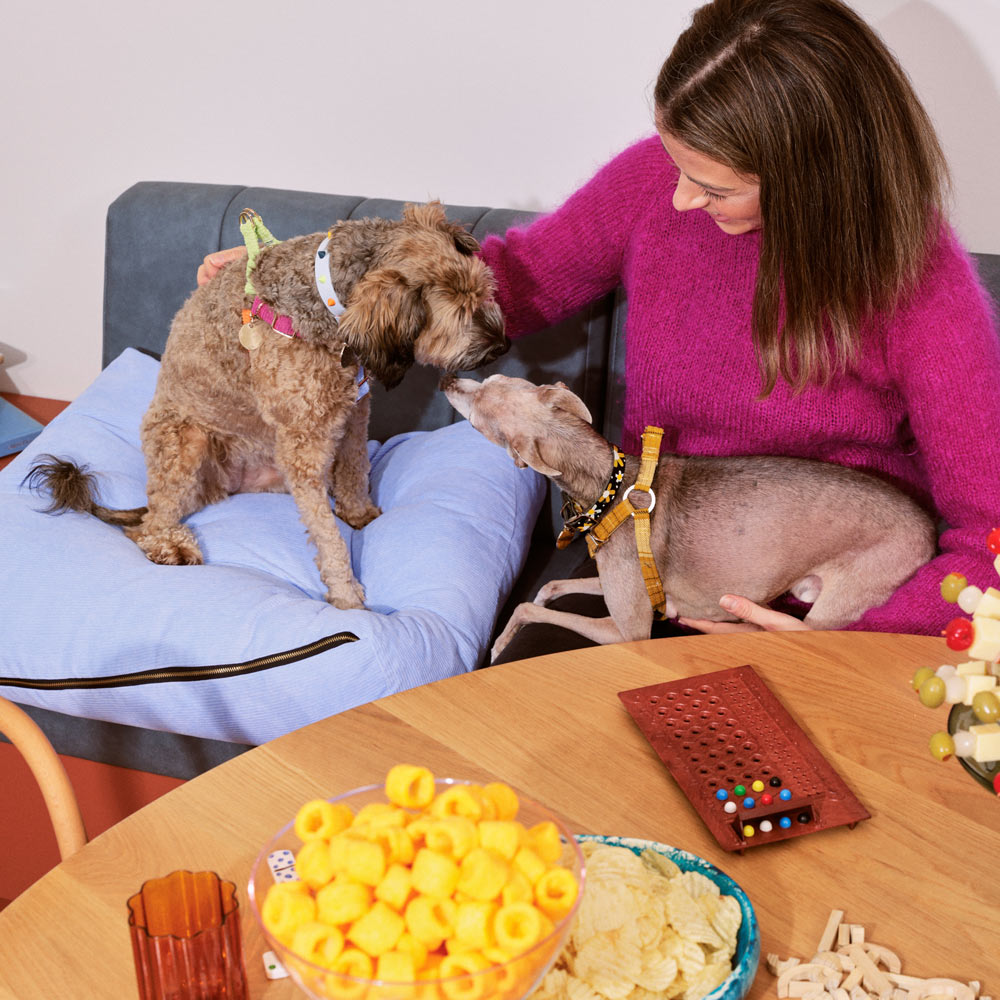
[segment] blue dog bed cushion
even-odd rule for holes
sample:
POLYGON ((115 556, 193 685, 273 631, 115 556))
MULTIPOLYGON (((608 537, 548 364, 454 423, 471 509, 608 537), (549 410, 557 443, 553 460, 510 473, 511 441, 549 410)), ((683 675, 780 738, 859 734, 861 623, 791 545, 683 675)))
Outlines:
POLYGON ((338 520, 357 577, 365 587, 367 610, 342 611, 325 603, 314 555, 294 502, 287 494, 239 494, 206 508, 187 519, 203 548, 204 566, 156 566, 119 530, 85 514, 44 514, 47 498, 20 485, 34 460, 47 453, 86 465, 98 478, 102 504, 127 509, 145 504, 145 468, 137 431, 156 384, 158 362, 127 349, 0 474, 0 601, 6 625, 0 656, 0 695, 69 715, 254 745, 350 707, 479 666, 497 616, 524 562, 545 483, 535 472, 516 469, 509 456, 462 421, 434 431, 409 433, 369 444, 372 496, 384 513, 358 532, 338 520), (112 687, 99 680, 128 674, 112 687))

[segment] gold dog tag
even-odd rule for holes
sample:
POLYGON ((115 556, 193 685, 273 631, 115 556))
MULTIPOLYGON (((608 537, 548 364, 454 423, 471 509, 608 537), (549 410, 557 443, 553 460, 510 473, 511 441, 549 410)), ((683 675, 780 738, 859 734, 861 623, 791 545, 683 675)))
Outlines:
POLYGON ((263 340, 264 334, 263 329, 263 325, 255 319, 250 322, 243 325, 239 334, 239 339, 242 346, 249 351, 253 351, 259 347, 263 340))

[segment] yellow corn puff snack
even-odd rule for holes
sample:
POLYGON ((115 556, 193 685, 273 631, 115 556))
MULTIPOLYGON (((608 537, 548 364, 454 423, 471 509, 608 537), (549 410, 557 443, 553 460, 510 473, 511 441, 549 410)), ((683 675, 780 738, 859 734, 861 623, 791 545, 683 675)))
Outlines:
POLYGON ((369 886, 375 886, 380 882, 386 872, 386 852, 381 843, 364 840, 349 841, 346 853, 346 872, 355 880, 369 886))
POLYGON ((497 904, 491 901, 470 900, 458 903, 455 921, 454 934, 447 942, 449 952, 463 950, 482 951, 487 948, 495 946, 496 942, 493 925, 496 914, 499 908, 497 904))
POLYGON ((510 865, 502 856, 487 848, 480 847, 472 849, 461 862, 457 890, 476 900, 493 900, 499 896, 508 879, 510 865))
POLYGON ((534 886, 535 901, 539 908, 552 920, 559 920, 571 910, 576 901, 579 889, 575 875, 567 869, 555 867, 543 873, 534 886))
POLYGON ((343 804, 334 804, 322 799, 315 799, 304 804, 297 812, 294 823, 294 832, 304 842, 315 839, 328 839, 349 826, 353 819, 353 814, 349 807, 343 804))
POLYGON ((292 951, 314 964, 330 969, 344 947, 344 938, 339 929, 317 921, 312 921, 300 925, 295 932, 290 946, 292 951))
POLYGON ((405 827, 410 815, 403 810, 390 803, 375 802, 364 805, 355 816, 352 826, 360 830, 364 830, 366 836, 370 836, 372 831, 387 827, 405 827))
POLYGON ((478 825, 479 842, 481 846, 491 849, 509 861, 513 859, 515 855, 522 845, 525 836, 523 827, 518 822, 507 820, 482 820, 478 825))
POLYGON ((431 803, 429 810, 432 815, 438 817, 453 815, 463 816, 475 822, 482 818, 482 805, 467 785, 456 785, 448 788, 436 796, 431 803))
POLYGON ((436 950, 445 939, 453 935, 458 905, 451 898, 437 898, 426 896, 417 896, 407 905, 404 916, 407 930, 419 941, 427 946, 430 951, 436 950))
POLYGON ((415 857, 415 845, 412 837, 407 829, 394 827, 388 827, 377 830, 374 839, 384 847, 388 864, 399 863, 410 865, 415 857))
POLYGON ((516 818, 519 808, 519 801, 517 795, 510 786, 502 782, 491 782, 482 787, 483 794, 493 802, 496 810, 496 820, 512 820, 516 818))
POLYGON ((404 918, 382 901, 376 901, 369 910, 353 923, 347 933, 347 939, 371 956, 376 957, 394 949, 405 928, 404 918))
POLYGON ((396 945, 396 950, 410 954, 413 960, 415 970, 420 971, 427 965, 429 954, 427 946, 417 938, 407 929, 401 936, 396 945))
POLYGON ((341 979, 335 976, 326 977, 323 988, 326 994, 339 1000, 359 1000, 368 992, 369 984, 364 981, 370 979, 373 971, 372 958, 356 948, 345 948, 333 963, 332 971, 343 976, 354 977, 350 979, 341 979))
POLYGON ((389 866, 383 878, 375 888, 374 893, 375 898, 381 900, 401 913, 410 897, 413 888, 411 870, 403 864, 396 863, 389 866))
POLYGON ((556 824, 550 821, 543 821, 530 828, 526 839, 534 851, 548 864, 556 864, 562 856, 563 848, 562 842, 556 824))
POLYGON ((425 767, 403 764, 399 764, 391 768, 386 777, 385 786, 386 795, 390 802, 405 809, 422 809, 430 805, 435 793, 434 775, 425 767))
POLYGON ((261 910, 262 922, 267 930, 285 945, 290 947, 291 941, 299 926, 315 919, 317 905, 303 882, 283 882, 270 885, 261 910))
POLYGON ((534 890, 532 885, 524 874, 516 868, 512 867, 507 882, 501 892, 501 903, 522 902, 532 903, 534 899, 534 890))
POLYGON ((479 845, 479 836, 476 824, 471 820, 463 816, 454 815, 438 818, 426 828, 424 842, 428 848, 448 856, 459 861, 468 854, 470 850, 479 845))
POLYGON ((417 851, 412 868, 413 885, 417 892, 431 897, 447 898, 453 895, 459 879, 459 865, 451 858, 425 847, 417 851))
POLYGON ((475 975, 490 968, 490 962, 480 953, 470 951, 447 955, 443 958, 439 967, 439 975, 443 978, 439 988, 448 1000, 479 1000, 486 995, 491 985, 491 977, 484 975, 475 975))
POLYGON ((337 925, 350 923, 360 918, 372 906, 373 896, 371 888, 362 884, 348 881, 331 883, 317 891, 315 903, 317 916, 321 921, 337 925))
POLYGON ((313 839, 305 842, 297 854, 295 861, 296 870, 301 880, 313 889, 317 889, 328 883, 336 874, 331 861, 328 841, 321 839, 313 839))
POLYGON ((510 954, 518 954, 530 948, 540 940, 543 935, 544 926, 541 913, 529 903, 510 903, 499 908, 494 921, 494 929, 497 945, 510 954))
POLYGON ((376 965, 375 976, 379 981, 394 983, 409 983, 414 981, 416 972, 412 955, 404 951, 393 950, 379 956, 376 965))
POLYGON ((541 876, 547 870, 547 866, 535 851, 527 847, 523 847, 516 854, 513 861, 513 868, 522 873, 533 887, 541 876))

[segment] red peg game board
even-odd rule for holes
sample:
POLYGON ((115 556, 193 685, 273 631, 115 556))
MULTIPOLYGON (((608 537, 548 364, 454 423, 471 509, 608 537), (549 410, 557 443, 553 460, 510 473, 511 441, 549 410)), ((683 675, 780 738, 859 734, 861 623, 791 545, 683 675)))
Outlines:
POLYGON ((735 852, 841 825, 851 826, 871 816, 751 666, 742 666, 618 693, 621 701, 721 846, 735 852))

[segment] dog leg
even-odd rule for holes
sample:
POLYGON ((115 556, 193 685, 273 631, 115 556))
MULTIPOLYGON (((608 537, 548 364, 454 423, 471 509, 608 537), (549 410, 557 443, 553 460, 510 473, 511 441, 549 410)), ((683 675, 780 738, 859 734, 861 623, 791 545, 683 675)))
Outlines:
POLYGON ((571 630, 599 644, 609 644, 623 641, 623 637, 613 618, 609 617, 599 619, 551 609, 535 603, 523 603, 516 608, 506 626, 491 650, 491 660, 495 660, 521 627, 531 623, 548 623, 571 630))
POLYGON ((328 451, 318 449, 314 434, 291 431, 286 428, 277 428, 275 457, 279 467, 284 473, 289 492, 296 502, 300 516, 317 551, 316 561, 322 581, 327 588, 326 601, 341 609, 362 609, 364 605, 364 590, 353 574, 347 547, 340 533, 331 507, 327 486, 330 459, 328 451))
POLYGON ((139 526, 125 529, 125 534, 136 543, 151 561, 164 565, 201 565, 203 557, 192 530, 180 521, 207 503, 199 473, 210 449, 209 437, 202 428, 178 418, 150 411, 143 422, 142 437, 148 472, 147 484, 148 510, 139 526))
POLYGON ((335 500, 336 514, 353 528, 360 529, 380 515, 381 511, 370 499, 370 464, 367 451, 367 434, 371 397, 367 394, 352 407, 343 436, 338 448, 331 471, 331 493, 335 500))
POLYGON ((597 596, 603 595, 603 590, 599 576, 593 576, 549 581, 540 588, 535 597, 533 603, 540 605, 545 605, 562 596, 569 594, 577 594, 597 596))

